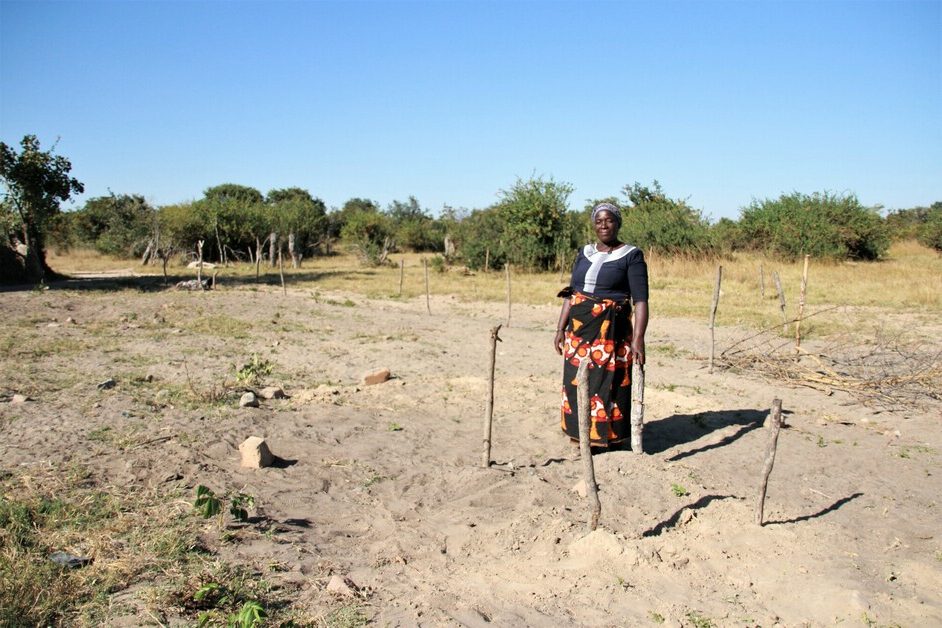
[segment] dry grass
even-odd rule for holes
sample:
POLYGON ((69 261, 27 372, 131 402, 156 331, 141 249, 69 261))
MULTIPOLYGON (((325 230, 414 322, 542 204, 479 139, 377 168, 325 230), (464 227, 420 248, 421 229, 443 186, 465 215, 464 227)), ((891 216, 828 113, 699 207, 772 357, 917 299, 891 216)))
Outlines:
MULTIPOLYGON (((886 260, 872 263, 811 261, 805 314, 836 306, 843 308, 814 318, 802 329, 806 337, 822 336, 890 324, 901 329, 935 324, 942 310, 942 257, 915 242, 894 243, 886 260)), ((791 320, 796 314, 802 266, 801 261, 785 262, 752 254, 738 254, 719 262, 724 267, 723 291, 717 318, 718 325, 738 325, 756 329, 770 327, 782 320, 771 272, 779 272, 786 299, 786 316, 791 320), (765 274, 765 298, 760 293, 760 266, 765 274)), ((362 266, 352 253, 306 260, 301 269, 284 269, 289 289, 351 293, 379 299, 417 299, 426 294, 422 260, 433 256, 407 253, 391 256, 391 265, 376 268, 362 266), (399 288, 399 260, 404 262, 405 271, 401 296, 399 288)), ((648 255, 652 314, 706 320, 710 305, 717 261, 648 255)), ((499 302, 506 300, 506 279, 503 272, 472 272, 454 266, 441 273, 429 267, 430 292, 434 295, 451 295, 464 302, 486 301, 499 302)), ((539 304, 558 303, 555 293, 569 281, 562 273, 528 273, 512 271, 512 295, 514 303, 539 304)), ((50 256, 51 265, 61 272, 124 270, 160 273, 156 267, 143 268, 128 260, 113 260, 92 252, 74 251, 65 256, 50 256)), ((226 284, 239 283, 250 289, 255 286, 254 265, 242 264, 218 269, 219 280, 226 284)), ((279 285, 277 269, 263 266, 260 284, 279 285)), ((176 265, 167 271, 177 276, 195 276, 195 270, 176 265)))

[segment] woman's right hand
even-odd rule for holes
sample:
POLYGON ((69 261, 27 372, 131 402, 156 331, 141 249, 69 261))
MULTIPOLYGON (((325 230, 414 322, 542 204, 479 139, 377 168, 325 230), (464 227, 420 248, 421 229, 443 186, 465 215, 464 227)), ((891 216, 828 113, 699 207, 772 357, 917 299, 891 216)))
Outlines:
POLYGON ((562 330, 557 330, 554 339, 554 347, 558 355, 563 355, 563 347, 565 339, 565 332, 562 330))

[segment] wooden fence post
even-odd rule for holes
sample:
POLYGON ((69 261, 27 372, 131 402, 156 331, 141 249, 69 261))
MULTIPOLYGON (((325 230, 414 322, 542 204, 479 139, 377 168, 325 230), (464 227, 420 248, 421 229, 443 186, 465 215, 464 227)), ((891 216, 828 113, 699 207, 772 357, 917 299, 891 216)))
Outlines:
POLYGON ((399 271, 398 296, 402 297, 402 293, 404 274, 404 258, 400 258, 399 271))
POLYGON ((802 278, 800 288, 798 310, 796 321, 795 334, 795 348, 796 354, 800 353, 800 345, 801 339, 800 330, 805 302, 809 263, 809 255, 805 255, 802 278))
POLYGON ((766 495, 768 480, 773 467, 777 446, 777 442, 782 424, 782 401, 779 399, 774 399, 773 401, 769 425, 770 432, 765 454, 765 459, 760 484, 756 508, 756 522, 758 526, 763 526, 764 503, 766 495))
POLYGON ((484 442, 483 465, 486 469, 490 466, 491 450, 492 423, 493 419, 494 395, 495 368, 496 360, 496 343, 502 340, 497 336, 502 324, 499 324, 490 330, 490 354, 488 388, 488 393, 484 425, 484 442))
POLYGON ((431 315, 430 302, 430 292, 429 281, 428 264, 427 259, 423 257, 423 261, 425 281, 426 295, 427 310, 429 315, 431 315))
POLYGON ((506 281, 507 303, 507 319, 506 323, 507 327, 510 327, 511 315, 511 272, 510 265, 508 262, 505 266, 506 281))
POLYGON ((631 406, 630 415, 631 437, 631 448, 633 453, 638 454, 643 454, 643 440, 644 408, 644 368, 642 364, 632 363, 631 386, 631 406))
POLYGON ((593 531, 597 529, 601 510, 601 505, 598 495, 598 489, 594 472, 594 465, 591 453, 589 413, 588 367, 590 359, 582 359, 577 374, 577 392, 578 416, 580 440, 580 451, 583 462, 584 478, 589 507, 588 531, 593 531))
POLYGON ((760 264, 759 268, 760 290, 760 294, 762 299, 764 300, 766 296, 765 291, 765 283, 764 268, 763 264, 760 264))
POLYGON ((772 271, 773 278, 778 294, 781 312, 783 320, 783 334, 787 334, 787 328, 786 305, 785 297, 781 282, 780 277, 777 271, 772 271))
POLYGON ((722 266, 718 264, 717 269, 712 303, 711 305, 710 324, 709 324, 711 344, 709 362, 709 373, 713 373, 715 349, 715 318, 720 296, 720 292, 722 275, 722 266))
POLYGON ((278 256, 279 273, 284 296, 288 295, 287 294, 286 286, 284 277, 283 266, 283 259, 281 247, 279 245, 278 252, 278 256))
POLYGON ((485 255, 484 272, 486 273, 488 272, 489 262, 489 247, 486 247, 485 255))
POLYGON ((197 244, 198 254, 198 284, 201 290, 202 288, 202 281, 203 259, 203 252, 204 240, 198 240, 197 244))

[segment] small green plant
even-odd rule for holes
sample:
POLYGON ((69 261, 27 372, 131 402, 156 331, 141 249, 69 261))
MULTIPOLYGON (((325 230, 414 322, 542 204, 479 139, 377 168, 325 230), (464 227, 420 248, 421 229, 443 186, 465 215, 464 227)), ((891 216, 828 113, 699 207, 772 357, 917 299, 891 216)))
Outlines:
POLYGON ((228 494, 221 499, 210 489, 203 485, 198 485, 196 489, 196 497, 194 501, 194 507, 201 516, 207 519, 218 515, 221 529, 223 524, 222 506, 224 499, 229 501, 229 512, 235 521, 244 522, 248 520, 247 508, 253 507, 255 503, 253 496, 240 492, 228 494))
POLYGON ((681 485, 675 483, 671 485, 671 490, 673 494, 677 497, 681 497, 688 496, 689 492, 686 488, 681 485))
POLYGON ((649 611, 648 615, 653 622, 657 624, 663 624, 665 621, 665 617, 659 613, 654 611, 649 611))
POLYGON ((431 269, 438 273, 444 273, 446 270, 446 262, 445 258, 441 255, 435 255, 429 259, 429 265, 431 269))
POLYGON ((250 600, 245 602, 237 613, 229 616, 227 623, 228 628, 253 628, 261 623, 267 615, 262 605, 258 601, 250 600))
POLYGON ((696 611, 690 611, 686 613, 686 618, 694 628, 714 628, 715 625, 712 620, 696 611))
POLYGON ((401 431, 404 429, 401 425, 396 422, 390 422, 388 425, 388 431, 392 432, 396 432, 401 431))
POLYGON ((822 447, 822 448, 827 446, 827 441, 823 438, 824 437, 819 435, 816 443, 818 447, 822 447))
POLYGON ((249 362, 239 367, 236 373, 237 380, 242 383, 258 384, 262 381, 264 377, 270 375, 273 369, 273 365, 269 360, 262 358, 255 352, 249 362))

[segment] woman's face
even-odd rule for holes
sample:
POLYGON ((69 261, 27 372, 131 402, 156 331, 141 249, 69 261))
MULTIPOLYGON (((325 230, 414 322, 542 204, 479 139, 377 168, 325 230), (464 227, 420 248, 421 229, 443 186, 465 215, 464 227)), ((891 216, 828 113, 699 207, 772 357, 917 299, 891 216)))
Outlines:
POLYGON ((618 224, 614 215, 610 212, 602 210, 597 214, 594 223, 594 229, 599 241, 604 244, 609 244, 613 243, 617 240, 618 232, 618 224))

